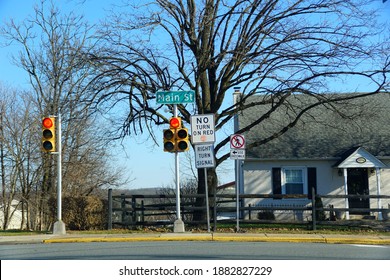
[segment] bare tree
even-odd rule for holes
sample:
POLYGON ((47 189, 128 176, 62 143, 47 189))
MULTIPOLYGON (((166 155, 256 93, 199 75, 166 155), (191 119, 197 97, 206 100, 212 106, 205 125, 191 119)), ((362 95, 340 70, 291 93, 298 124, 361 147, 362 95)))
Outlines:
MULTIPOLYGON (((94 72, 83 54, 91 51, 95 42, 92 35, 92 26, 88 25, 83 18, 72 13, 62 14, 52 2, 42 0, 40 4, 35 7, 34 14, 20 24, 11 20, 1 31, 10 42, 17 43, 21 49, 18 56, 14 58, 14 62, 27 72, 30 80, 37 106, 35 127, 40 127, 40 117, 45 116, 62 114, 62 140, 63 168, 63 189, 64 195, 74 195, 87 196, 103 186, 122 184, 128 179, 121 175, 122 170, 115 170, 109 167, 109 152, 107 144, 108 138, 105 134, 105 123, 96 112, 92 112, 87 101, 92 97, 88 85, 94 72)), ((42 164, 42 178, 39 191, 41 197, 40 210, 41 228, 49 228, 51 220, 48 216, 47 202, 49 197, 55 194, 56 173, 55 168, 56 156, 41 152, 42 164)), ((36 144, 40 146, 40 139, 36 144)))
POLYGON ((37 143, 39 138, 36 127, 36 116, 33 103, 27 92, 21 92, 11 88, 2 86, 0 89, 1 94, 0 107, 0 117, 1 121, 0 136, 0 141, 1 145, 0 150, 1 174, 2 198, 2 205, 4 217, 3 228, 6 229, 14 213, 17 209, 22 211, 22 217, 20 227, 29 229, 34 226, 35 217, 31 213, 37 212, 37 203, 35 200, 35 188, 41 181, 40 176, 42 169, 37 143), (24 96, 23 100, 19 96, 24 96))
MULTIPOLYGON (((329 0, 313 1, 297 0, 293 1, 193 0, 157 0, 146 3, 121 5, 121 12, 114 16, 101 35, 105 42, 99 50, 91 54, 90 59, 101 72, 94 81, 97 102, 114 105, 121 101, 128 102, 128 113, 123 124, 121 136, 145 131, 153 135, 152 126, 167 123, 169 118, 163 108, 173 109, 170 105, 155 105, 155 92, 159 90, 194 90, 196 94, 195 112, 186 104, 177 106, 184 122, 189 123, 191 113, 214 113, 216 118, 216 130, 222 129, 238 113, 257 106, 271 106, 262 116, 248 126, 239 128, 238 134, 248 131, 265 121, 295 94, 313 95, 315 102, 295 109, 299 111, 286 126, 275 131, 270 137, 251 143, 252 147, 261 145, 276 138, 295 125, 302 115, 320 104, 331 104, 335 97, 326 93, 334 90, 334 83, 342 84, 349 79, 359 79, 361 84, 372 84, 368 92, 354 95, 356 97, 374 94, 387 88, 389 84, 387 78, 390 68, 388 28, 377 23, 376 1, 329 0), (226 103, 226 95, 239 85, 243 90, 237 104, 226 103), (263 95, 259 102, 246 102, 253 95, 263 95)), ((221 152, 223 147, 230 141, 227 136, 215 145, 217 166, 230 156, 221 152)), ((203 179, 200 171, 198 192, 204 193, 203 179)), ((210 186, 216 187, 215 172, 211 171, 210 186)))

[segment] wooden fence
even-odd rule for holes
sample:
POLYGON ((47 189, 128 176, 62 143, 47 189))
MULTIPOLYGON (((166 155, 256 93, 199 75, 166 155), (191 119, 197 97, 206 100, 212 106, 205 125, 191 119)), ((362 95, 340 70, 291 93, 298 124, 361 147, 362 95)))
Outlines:
MULTIPOLYGON (((261 194, 239 194, 240 203, 239 210, 241 222, 249 221, 254 222, 255 213, 262 212, 268 213, 278 211, 304 212, 309 213, 311 219, 300 221, 303 223, 309 223, 315 231, 321 213, 327 213, 327 219, 332 220, 332 216, 336 213, 345 213, 352 210, 356 213, 366 213, 367 211, 371 213, 383 213, 384 218, 388 217, 390 210, 390 196, 386 195, 312 195, 309 202, 305 205, 287 205, 290 203, 274 203, 271 205, 253 205, 241 206, 243 199, 278 199, 279 202, 282 199, 309 199, 308 195, 283 195, 261 194), (361 199, 382 199, 384 208, 335 208, 330 202, 326 207, 316 202, 324 198, 329 200, 354 198, 361 199), (247 218, 245 221, 243 217, 247 218)), ((146 226, 167 225, 172 224, 176 217, 176 194, 168 195, 120 195, 112 196, 112 190, 108 191, 108 229, 112 229, 113 226, 128 227, 146 226)), ((210 212, 210 219, 216 229, 221 213, 227 214, 232 219, 224 219, 224 223, 235 221, 237 210, 235 194, 211 194, 209 198, 210 212)), ((191 194, 181 194, 181 211, 183 221, 187 224, 207 224, 207 220, 199 221, 193 221, 192 218, 193 211, 202 211, 206 212, 206 206, 195 206, 196 199, 201 198, 205 199, 205 195, 191 194)))

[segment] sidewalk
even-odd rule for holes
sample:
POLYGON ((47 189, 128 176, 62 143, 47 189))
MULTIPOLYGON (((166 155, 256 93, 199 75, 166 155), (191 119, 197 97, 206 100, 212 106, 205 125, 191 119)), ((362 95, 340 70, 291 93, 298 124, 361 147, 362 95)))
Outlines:
POLYGON ((380 235, 342 235, 320 234, 267 234, 263 233, 259 234, 243 233, 192 233, 163 233, 133 234, 77 234, 55 235, 36 235, 14 236, 0 236, 0 246, 3 244, 20 244, 43 243, 66 243, 89 242, 141 242, 164 241, 199 241, 222 242, 228 242, 232 241, 237 242, 306 242, 317 243, 340 244, 355 244, 378 245, 390 245, 390 236, 380 235))

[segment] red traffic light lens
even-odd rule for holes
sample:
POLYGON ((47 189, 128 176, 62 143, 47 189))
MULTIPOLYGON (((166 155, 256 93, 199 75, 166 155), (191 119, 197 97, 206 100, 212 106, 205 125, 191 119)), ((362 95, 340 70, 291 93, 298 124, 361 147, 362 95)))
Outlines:
POLYGON ((49 128, 53 127, 53 122, 51 118, 44 118, 42 122, 42 124, 45 128, 49 128))
POLYGON ((170 119, 170 127, 174 129, 178 128, 179 126, 180 128, 181 122, 180 118, 174 117, 170 119))

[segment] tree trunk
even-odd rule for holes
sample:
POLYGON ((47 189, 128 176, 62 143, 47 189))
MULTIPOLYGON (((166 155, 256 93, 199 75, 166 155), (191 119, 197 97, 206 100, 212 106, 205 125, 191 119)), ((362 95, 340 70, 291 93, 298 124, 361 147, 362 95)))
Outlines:
MULTIPOLYGON (((202 168, 198 169, 198 192, 196 193, 204 195, 203 197, 198 197, 196 200, 195 206, 198 207, 205 207, 206 205, 205 190, 205 177, 204 170, 205 169, 202 168)), ((209 201, 212 200, 213 195, 217 188, 218 182, 217 174, 215 168, 208 168, 207 171, 207 181, 208 187, 209 201)), ((196 221, 205 221, 206 219, 206 209, 201 209, 203 210, 196 210, 194 211, 193 220, 196 221)), ((208 206, 212 206, 211 202, 208 206)))

